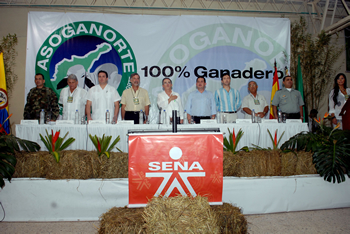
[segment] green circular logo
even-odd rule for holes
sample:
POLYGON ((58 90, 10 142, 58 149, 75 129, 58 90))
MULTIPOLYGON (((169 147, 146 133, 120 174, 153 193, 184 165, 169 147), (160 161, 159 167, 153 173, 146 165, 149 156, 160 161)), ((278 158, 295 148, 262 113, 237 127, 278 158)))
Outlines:
POLYGON ((35 71, 44 75, 46 86, 52 88, 59 97, 60 90, 67 86, 67 76, 74 73, 77 77, 79 82, 79 87, 86 89, 98 84, 98 71, 103 70, 107 72, 109 76, 108 84, 116 88, 120 96, 124 90, 130 86, 129 77, 131 74, 137 71, 137 65, 135 56, 131 47, 127 41, 118 31, 107 25, 98 22, 88 21, 81 21, 68 24, 54 31, 45 41, 37 53, 35 71))

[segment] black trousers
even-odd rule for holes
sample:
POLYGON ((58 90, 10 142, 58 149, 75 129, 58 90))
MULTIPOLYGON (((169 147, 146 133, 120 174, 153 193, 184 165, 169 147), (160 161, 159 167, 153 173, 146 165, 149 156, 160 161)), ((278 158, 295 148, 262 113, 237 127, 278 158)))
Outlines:
POLYGON ((300 113, 301 112, 296 112, 298 113, 283 113, 281 114, 286 114, 286 118, 289 119, 300 119, 301 118, 300 113))
MULTIPOLYGON (((139 111, 126 111, 125 114, 125 118, 123 119, 128 120, 134 120, 134 124, 139 124, 139 111)), ((145 120, 145 116, 143 116, 144 121, 145 120)))
POLYGON ((211 119, 211 116, 193 116, 193 119, 196 124, 200 124, 200 120, 203 119, 211 119))

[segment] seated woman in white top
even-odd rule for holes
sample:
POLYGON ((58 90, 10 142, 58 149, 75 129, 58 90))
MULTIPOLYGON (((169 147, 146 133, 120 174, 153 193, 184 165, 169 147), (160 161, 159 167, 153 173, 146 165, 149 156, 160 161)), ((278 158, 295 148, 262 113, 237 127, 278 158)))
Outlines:
MULTIPOLYGON (((350 88, 347 88, 346 76, 342 73, 340 73, 335 77, 334 82, 334 89, 332 89, 329 95, 329 114, 333 117, 332 122, 335 126, 339 121, 341 124, 342 118, 339 114, 346 101, 348 100, 350 92, 350 88)), ((342 129, 342 126, 339 127, 342 129)))
POLYGON ((177 110, 177 116, 180 116, 180 122, 182 125, 184 116, 184 112, 180 96, 178 93, 172 91, 172 81, 168 78, 164 78, 162 81, 162 86, 164 90, 164 91, 158 94, 157 99, 157 104, 159 108, 162 108, 162 111, 166 109, 167 116, 168 118, 172 118, 172 110, 177 110))

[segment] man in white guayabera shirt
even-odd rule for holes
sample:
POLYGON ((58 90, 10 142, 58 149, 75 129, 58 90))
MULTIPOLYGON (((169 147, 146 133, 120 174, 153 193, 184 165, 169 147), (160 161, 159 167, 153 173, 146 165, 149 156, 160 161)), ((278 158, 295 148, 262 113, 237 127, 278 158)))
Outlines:
POLYGON ((183 124, 184 115, 184 111, 183 109, 181 100, 180 95, 172 90, 172 81, 168 78, 164 78, 162 82, 162 84, 164 91, 158 94, 157 99, 157 104, 159 108, 162 108, 162 110, 166 110, 167 116, 168 119, 172 118, 172 110, 177 110, 177 112, 180 120, 179 123, 183 124))
POLYGON ((88 121, 93 120, 105 120, 107 109, 110 113, 111 122, 117 122, 118 115, 119 111, 119 102, 121 98, 116 89, 108 84, 108 73, 101 70, 98 74, 99 85, 94 86, 89 90, 87 95, 86 112, 88 121), (92 115, 91 112, 91 106, 92 108, 92 115))
POLYGON ((255 114, 255 116, 262 118, 264 118, 269 109, 268 105, 264 96, 257 93, 258 86, 256 82, 251 80, 248 84, 249 95, 245 96, 242 102, 242 108, 245 113, 245 119, 250 119, 252 114, 252 110, 254 110, 255 114))
POLYGON ((60 95, 59 104, 63 105, 62 114, 62 119, 65 120, 75 120, 75 114, 78 109, 79 116, 79 120, 80 119, 84 116, 85 116, 85 108, 87 91, 79 87, 78 86, 78 80, 76 76, 77 75, 71 74, 67 77, 67 81, 68 87, 62 88, 60 95))

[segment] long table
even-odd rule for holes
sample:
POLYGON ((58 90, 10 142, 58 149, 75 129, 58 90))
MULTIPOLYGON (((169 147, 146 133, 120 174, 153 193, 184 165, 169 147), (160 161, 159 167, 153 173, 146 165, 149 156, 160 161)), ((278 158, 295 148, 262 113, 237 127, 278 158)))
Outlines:
MULTIPOLYGON (((68 137, 73 137, 75 140, 72 145, 67 148, 67 150, 72 150, 77 149, 90 151, 95 150, 94 146, 89 138, 89 134, 100 137, 104 134, 107 136, 112 136, 112 141, 118 136, 120 136, 121 140, 116 146, 124 152, 128 152, 128 130, 154 130, 158 129, 168 131, 172 129, 171 125, 146 124, 142 125, 130 125, 126 124, 106 125, 102 124, 82 125, 43 125, 16 125, 16 136, 20 138, 36 142, 40 145, 43 151, 47 150, 40 138, 39 134, 46 135, 45 129, 51 133, 51 130, 56 131, 60 130, 60 136, 62 137, 69 131, 68 137)), ((273 136, 276 130, 278 130, 278 139, 284 131, 285 132, 281 140, 280 145, 286 141, 291 137, 303 131, 308 131, 307 123, 261 123, 259 124, 235 123, 229 124, 198 124, 178 125, 177 129, 193 129, 214 128, 218 128, 224 133, 224 137, 229 137, 228 128, 232 132, 233 128, 236 134, 241 128, 244 133, 236 148, 239 149, 244 146, 253 147, 254 144, 264 148, 273 147, 272 142, 268 134, 267 130, 269 130, 273 136)), ((115 148, 113 151, 117 151, 115 148)))

